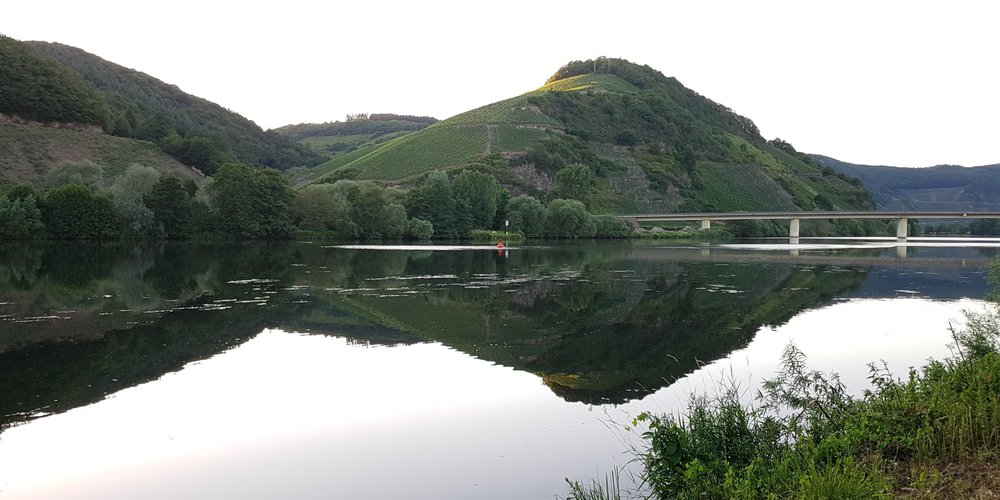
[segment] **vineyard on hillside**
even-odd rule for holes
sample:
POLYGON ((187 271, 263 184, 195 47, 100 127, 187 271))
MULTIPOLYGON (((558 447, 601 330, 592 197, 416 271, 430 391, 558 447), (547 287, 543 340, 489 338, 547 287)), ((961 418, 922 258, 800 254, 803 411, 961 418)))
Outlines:
POLYGON ((485 125, 453 125, 442 122, 417 133, 411 134, 389 142, 372 152, 346 165, 356 172, 353 177, 359 179, 388 180, 405 178, 434 170, 460 165, 485 156, 488 132, 485 125))

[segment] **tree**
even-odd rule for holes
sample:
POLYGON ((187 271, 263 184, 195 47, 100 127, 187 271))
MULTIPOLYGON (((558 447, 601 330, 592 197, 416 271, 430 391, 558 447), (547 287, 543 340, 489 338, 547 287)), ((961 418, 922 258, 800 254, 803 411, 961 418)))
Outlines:
POLYGON ((1000 235, 1000 219, 976 219, 969 225, 969 231, 971 235, 986 235, 993 236, 1000 235))
POLYGON ((574 199, 586 202, 589 198, 597 189, 597 179, 592 169, 584 165, 576 163, 568 166, 560 170, 555 177, 556 186, 555 191, 555 195, 560 198, 570 199, 574 199))
POLYGON ((632 227, 624 220, 612 215, 597 215, 590 217, 596 228, 594 236, 597 238, 627 238, 632 231, 632 227))
POLYGON ((0 197, 0 239, 12 239, 35 238, 40 237, 45 228, 40 211, 37 207, 34 195, 29 194, 24 197, 11 197, 8 193, 8 197, 0 197))
POLYGON ((409 215, 430 222, 434 229, 434 238, 453 239, 467 238, 471 230, 471 220, 468 203, 457 202, 453 195, 451 184, 446 173, 439 171, 435 171, 430 173, 420 186, 411 190, 406 198, 406 208, 409 215))
POLYGON ((545 207, 536 199, 529 195, 519 195, 508 202, 506 209, 508 219, 510 222, 510 229, 514 231, 519 231, 527 237, 540 237, 544 234, 545 226, 545 207))
POLYGON ((214 177, 214 182, 208 187, 212 205, 217 212, 220 229, 230 236, 256 238, 281 238, 290 236, 294 227, 292 223, 294 215, 292 204, 295 194, 288 182, 278 171, 271 169, 256 170, 238 163, 230 163, 222 166, 214 177))
POLYGON ((390 239, 400 239, 407 235, 407 231, 409 227, 406 211, 403 205, 393 203, 385 206, 382 215, 383 224, 382 225, 382 237, 390 239))
POLYGON ((595 235, 597 228, 583 204, 576 200, 557 199, 550 202, 546 210, 545 221, 545 236, 553 238, 589 238, 595 235))
POLYGON ((69 184, 56 189, 49 193, 42 213, 46 228, 51 237, 61 239, 106 238, 114 235, 115 215, 112 202, 109 198, 96 192, 93 188, 79 184, 69 184))
MULTIPOLYGON (((396 229, 387 227, 387 223, 385 211, 386 204, 383 194, 383 189, 371 182, 358 182, 350 193, 348 199, 351 209, 351 218, 358 227, 358 237, 362 239, 379 239, 387 237, 386 233, 396 229)), ((405 221, 405 208, 403 212, 405 221)))
POLYGON ((61 164, 47 175, 46 184, 49 188, 54 188, 70 184, 81 184, 100 189, 104 187, 104 167, 96 164, 88 160, 84 160, 79 162, 65 162, 61 164))
POLYGON ((131 237, 162 237, 162 228, 157 222, 154 214, 143 202, 143 196, 151 191, 152 187, 158 182, 160 174, 154 168, 147 166, 135 164, 129 166, 124 174, 115 181, 110 190, 111 197, 119 220, 121 234, 131 237))
POLYGON ((431 239, 434 233, 434 229, 431 223, 425 220, 417 218, 413 218, 408 221, 407 235, 409 239, 423 240, 427 240, 431 239))
POLYGON ((497 179, 490 175, 472 170, 465 170, 455 177, 452 183, 452 188, 455 199, 463 201, 468 205, 472 227, 483 229, 491 228, 496 215, 498 198, 502 189, 497 179))
POLYGON ((333 229, 336 210, 332 184, 313 184, 303 188, 296 193, 294 204, 298 224, 302 229, 320 231, 333 229))
POLYGON ((156 222, 162 231, 162 235, 168 238, 185 238, 191 235, 194 203, 190 186, 194 184, 191 180, 187 185, 177 178, 172 176, 164 176, 155 184, 143 198, 143 202, 153 214, 156 222))

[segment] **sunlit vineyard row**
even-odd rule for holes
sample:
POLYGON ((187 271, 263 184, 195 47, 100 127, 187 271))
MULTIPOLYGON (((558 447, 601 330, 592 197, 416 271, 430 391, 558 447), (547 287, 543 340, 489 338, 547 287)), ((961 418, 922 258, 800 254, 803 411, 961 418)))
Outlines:
POLYGON ((615 75, 607 74, 583 74, 548 83, 539 89, 541 91, 579 91, 601 89, 614 92, 630 93, 640 91, 637 87, 615 75))

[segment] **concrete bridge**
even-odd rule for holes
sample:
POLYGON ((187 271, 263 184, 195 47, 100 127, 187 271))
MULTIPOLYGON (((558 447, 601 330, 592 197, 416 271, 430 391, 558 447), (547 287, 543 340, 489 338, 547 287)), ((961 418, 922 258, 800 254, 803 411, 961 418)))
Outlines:
POLYGON ((712 221, 761 220, 789 220, 789 238, 799 238, 799 221, 813 219, 897 219, 897 239, 907 239, 908 219, 967 219, 1000 218, 1000 212, 908 211, 824 211, 820 212, 739 212, 640 214, 617 215, 630 223, 636 228, 640 227, 640 223, 647 222, 700 221, 702 229, 709 229, 712 221))

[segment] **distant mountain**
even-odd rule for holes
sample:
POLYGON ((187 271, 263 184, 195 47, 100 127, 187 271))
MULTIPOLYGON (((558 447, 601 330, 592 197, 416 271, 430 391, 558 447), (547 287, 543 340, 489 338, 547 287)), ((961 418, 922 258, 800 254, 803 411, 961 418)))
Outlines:
POLYGON ((871 193, 878 208, 889 210, 993 211, 1000 211, 1000 164, 975 167, 944 165, 925 168, 908 168, 851 164, 821 155, 810 155, 823 167, 860 179, 871 193))
MULTIPOLYGON (((251 121, 218 105, 192 95, 143 73, 120 66, 77 48, 57 43, 39 42, 23 42, 0 36, 0 112, 18 121, 30 121, 43 125, 66 124, 85 125, 119 137, 149 141, 182 163, 210 174, 225 161, 237 160, 250 165, 285 169, 293 167, 311 167, 324 160, 322 156, 276 133, 266 132, 251 121)), ((51 163, 46 154, 32 152, 33 144, 22 144, 22 148, 41 158, 41 169, 51 163)), ((96 162, 101 158, 81 157, 87 152, 82 150, 76 159, 88 159, 96 162)), ((72 149, 71 144, 54 148, 72 149)))
POLYGON ((860 182, 824 170, 813 160, 780 140, 766 141, 751 121, 702 96, 647 66, 640 66, 621 59, 601 59, 573 62, 563 67, 539 89, 454 116, 402 137, 353 152, 351 157, 337 157, 315 169, 314 179, 368 179, 407 183, 432 170, 476 168, 497 176, 512 192, 547 196, 554 190, 556 175, 569 164, 582 163, 597 176, 597 193, 587 202, 592 210, 610 212, 836 209, 865 208, 873 206, 860 182))

